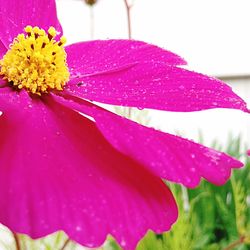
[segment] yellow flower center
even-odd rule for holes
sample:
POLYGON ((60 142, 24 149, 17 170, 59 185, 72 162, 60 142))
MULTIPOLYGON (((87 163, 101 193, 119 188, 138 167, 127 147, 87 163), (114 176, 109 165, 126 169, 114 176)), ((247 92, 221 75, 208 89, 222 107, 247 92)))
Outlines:
POLYGON ((29 92, 40 95, 43 93, 47 93, 51 90, 62 90, 69 77, 69 73, 66 62, 66 54, 63 46, 66 42, 65 37, 61 37, 59 42, 55 40, 56 34, 55 28, 51 27, 49 28, 47 34, 44 30, 37 27, 26 26, 24 30, 27 34, 20 34, 15 38, 8 51, 0 62, 0 74, 14 87, 20 89, 24 88, 29 92))

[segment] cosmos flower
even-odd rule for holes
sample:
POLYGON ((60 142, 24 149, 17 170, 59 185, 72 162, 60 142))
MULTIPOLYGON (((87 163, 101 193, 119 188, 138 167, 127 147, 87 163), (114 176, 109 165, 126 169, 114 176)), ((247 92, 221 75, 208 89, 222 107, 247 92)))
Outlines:
POLYGON ((59 230, 65 231, 71 239, 85 246, 94 247, 101 245, 109 234, 113 235, 123 248, 127 250, 133 249, 149 228, 158 233, 168 231, 177 218, 177 208, 174 198, 162 179, 182 184, 188 187, 194 187, 198 185, 202 177, 217 185, 221 185, 226 182, 230 175, 231 169, 241 167, 241 163, 227 155, 183 138, 158 131, 138 124, 95 105, 92 101, 116 105, 174 111, 195 111, 214 108, 231 108, 246 111, 246 104, 225 84, 218 80, 181 68, 185 61, 178 56, 161 48, 138 41, 116 40, 82 42, 64 47, 66 41, 64 37, 57 39, 63 32, 56 14, 55 2, 51 0, 21 0, 1 1, 0 14, 0 109, 2 113, 0 117, 0 222, 16 232, 27 234, 35 239, 59 230))

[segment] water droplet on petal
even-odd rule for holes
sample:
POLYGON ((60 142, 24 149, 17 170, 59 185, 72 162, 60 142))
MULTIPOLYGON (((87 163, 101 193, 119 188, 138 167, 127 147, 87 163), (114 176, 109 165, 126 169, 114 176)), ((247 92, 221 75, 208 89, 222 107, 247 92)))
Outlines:
POLYGON ((196 170, 196 169, 192 167, 193 168, 190 168, 191 173, 192 172, 195 172, 196 170))
POLYGON ((76 232, 77 230, 78 232, 82 230, 83 229, 79 226, 76 226, 75 230, 76 228, 76 232))
POLYGON ((191 154, 191 158, 194 159, 195 158, 195 154, 191 154))
POLYGON ((124 247, 126 246, 126 241, 124 240, 122 240, 120 244, 123 248, 124 247))

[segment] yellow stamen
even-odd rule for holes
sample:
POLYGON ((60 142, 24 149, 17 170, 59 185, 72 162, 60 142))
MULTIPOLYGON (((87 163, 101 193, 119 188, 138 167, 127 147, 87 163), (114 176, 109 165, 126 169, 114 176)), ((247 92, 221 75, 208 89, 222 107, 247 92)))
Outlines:
POLYGON ((8 51, 0 62, 0 75, 3 75, 3 78, 8 80, 13 86, 19 89, 23 88, 32 93, 40 95, 43 93, 47 93, 51 90, 62 90, 70 76, 66 62, 66 54, 63 47, 66 42, 66 37, 61 37, 59 42, 54 39, 56 36, 56 28, 50 27, 47 34, 44 30, 37 27, 26 26, 24 30, 27 34, 20 34, 15 38, 8 51))

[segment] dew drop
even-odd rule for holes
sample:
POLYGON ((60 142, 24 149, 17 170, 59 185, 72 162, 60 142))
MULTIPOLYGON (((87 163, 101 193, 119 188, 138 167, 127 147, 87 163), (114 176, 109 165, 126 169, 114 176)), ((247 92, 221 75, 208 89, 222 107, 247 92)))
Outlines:
POLYGON ((78 232, 82 230, 83 229, 79 226, 76 226, 75 230, 76 228, 76 232, 77 230, 78 232))
POLYGON ((191 173, 192 172, 195 172, 195 168, 191 167, 193 168, 190 168, 191 173))
POLYGON ((126 241, 124 240, 123 239, 120 243, 121 246, 124 247, 126 246, 126 241))

